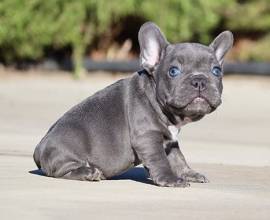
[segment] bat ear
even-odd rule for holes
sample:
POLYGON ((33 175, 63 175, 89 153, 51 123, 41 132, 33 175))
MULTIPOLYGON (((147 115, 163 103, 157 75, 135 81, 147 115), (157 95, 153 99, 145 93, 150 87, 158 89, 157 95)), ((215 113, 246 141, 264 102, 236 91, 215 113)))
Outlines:
POLYGON ((221 66, 223 64, 224 58, 226 54, 233 45, 233 40, 234 42, 233 35, 230 31, 225 31, 223 32, 217 36, 214 40, 209 46, 214 49, 215 53, 217 59, 221 66))
POLYGON ((168 43, 166 39, 162 33, 157 25, 151 22, 147 22, 141 26, 138 36, 140 47, 140 63, 142 67, 150 72, 159 62, 161 57, 162 52, 168 43))

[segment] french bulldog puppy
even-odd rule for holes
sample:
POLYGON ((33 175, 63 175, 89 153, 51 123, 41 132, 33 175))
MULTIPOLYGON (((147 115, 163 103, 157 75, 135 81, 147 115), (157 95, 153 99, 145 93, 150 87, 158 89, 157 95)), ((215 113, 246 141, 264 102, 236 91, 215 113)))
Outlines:
POLYGON ((89 97, 68 111, 50 128, 45 136, 36 147, 34 154, 34 159, 37 165, 47 176, 77 180, 97 181, 106 179, 122 173, 132 167, 141 164, 148 170, 150 177, 157 186, 184 187, 189 186, 189 182, 208 182, 206 177, 190 168, 180 150, 177 137, 180 128, 187 123, 199 120, 216 109, 221 104, 222 82, 222 66, 225 55, 232 46, 233 42, 233 34, 228 31, 223 32, 208 46, 196 43, 188 43, 170 44, 155 24, 147 21, 141 28, 138 35, 140 47, 140 61, 143 71, 139 71, 128 78, 120 80, 89 97))

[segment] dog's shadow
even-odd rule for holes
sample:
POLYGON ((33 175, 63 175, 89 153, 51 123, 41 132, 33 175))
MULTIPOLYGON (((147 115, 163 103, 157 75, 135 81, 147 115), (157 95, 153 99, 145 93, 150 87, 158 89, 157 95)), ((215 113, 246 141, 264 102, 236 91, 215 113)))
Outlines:
MULTIPOLYGON (((149 178, 148 174, 144 168, 142 167, 135 167, 130 169, 124 173, 113 177, 108 179, 109 180, 115 181, 122 180, 130 180, 142 183, 149 184, 153 185, 153 183, 149 178)), ((46 176, 42 171, 41 169, 38 169, 34 170, 28 172, 35 175, 43 176, 46 176)))
POLYGON ((44 172, 40 169, 35 169, 37 170, 32 170, 28 172, 31 174, 42 176, 46 176, 44 172))
POLYGON ((149 178, 149 176, 146 170, 142 167, 135 167, 130 169, 124 173, 120 175, 115 176, 109 179, 112 180, 132 180, 134 181, 153 185, 153 183, 149 178))

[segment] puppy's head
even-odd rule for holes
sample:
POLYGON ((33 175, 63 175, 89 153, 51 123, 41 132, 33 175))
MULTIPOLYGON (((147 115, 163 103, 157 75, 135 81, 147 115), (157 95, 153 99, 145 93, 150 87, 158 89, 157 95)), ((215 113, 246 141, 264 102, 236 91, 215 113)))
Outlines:
POLYGON ((147 21, 141 28, 139 32, 139 40, 141 53, 140 58, 141 66, 154 78, 156 85, 156 97, 159 103, 168 111, 182 120, 186 118, 193 121, 200 119, 205 115, 213 111, 221 104, 222 82, 222 66, 225 55, 232 46, 233 42, 233 36, 231 32, 227 31, 223 32, 208 46, 196 43, 186 43, 172 44, 168 43, 166 39, 157 26, 153 23, 147 21))

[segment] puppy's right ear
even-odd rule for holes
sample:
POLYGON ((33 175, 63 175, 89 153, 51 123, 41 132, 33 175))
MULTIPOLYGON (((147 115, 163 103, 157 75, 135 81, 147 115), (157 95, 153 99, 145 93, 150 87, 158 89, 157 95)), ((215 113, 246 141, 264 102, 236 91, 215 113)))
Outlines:
POLYGON ((140 65, 150 73, 153 69, 159 62, 163 51, 168 43, 166 39, 160 30, 158 26, 151 22, 147 22, 141 26, 138 36, 140 47, 140 65))

